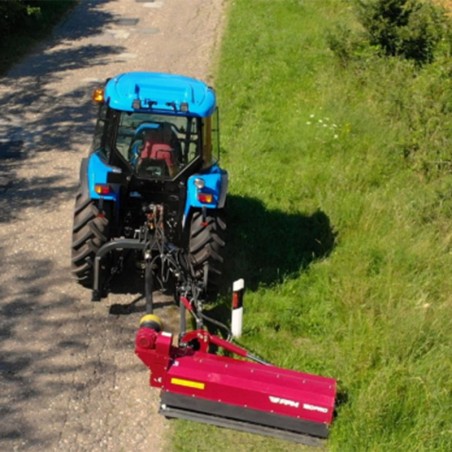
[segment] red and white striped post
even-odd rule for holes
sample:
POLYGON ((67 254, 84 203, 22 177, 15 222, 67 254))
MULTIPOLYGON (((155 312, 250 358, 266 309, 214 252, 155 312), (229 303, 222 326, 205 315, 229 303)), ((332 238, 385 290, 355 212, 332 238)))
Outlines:
POLYGON ((233 283, 232 307, 232 311, 231 330, 233 337, 237 338, 241 337, 242 333, 243 319, 243 298, 245 286, 244 279, 239 279, 233 283))

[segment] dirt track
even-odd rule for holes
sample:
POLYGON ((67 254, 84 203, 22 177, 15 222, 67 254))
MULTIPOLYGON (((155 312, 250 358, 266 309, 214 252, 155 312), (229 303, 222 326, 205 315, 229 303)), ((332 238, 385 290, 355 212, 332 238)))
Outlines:
MULTIPOLYGON (((90 293, 73 283, 69 272, 72 213, 80 160, 88 152, 94 121, 95 110, 90 101, 92 87, 109 76, 129 70, 152 70, 186 74, 210 81, 209 69, 214 47, 218 39, 223 9, 222 0, 150 0, 92 1, 84 0, 66 19, 46 44, 0 79, 0 255, 1 261, 0 284, 0 450, 155 451, 164 449, 170 424, 157 414, 158 394, 148 387, 148 372, 133 354, 133 339, 142 311, 120 316, 108 313, 111 305, 128 303, 138 296, 138 292, 113 294, 100 304, 90 303, 90 293)), ((166 307, 157 313, 170 322, 175 316, 174 308, 166 307)))

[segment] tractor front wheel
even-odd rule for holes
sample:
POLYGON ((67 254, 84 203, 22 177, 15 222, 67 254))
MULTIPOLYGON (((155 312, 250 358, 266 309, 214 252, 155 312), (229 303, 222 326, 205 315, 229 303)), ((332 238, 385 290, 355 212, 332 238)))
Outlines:
POLYGON ((93 288, 94 264, 95 256, 100 247, 106 243, 109 239, 110 229, 110 209, 108 204, 101 207, 80 189, 76 196, 72 238, 72 273, 80 284, 85 287, 89 288, 93 288))
POLYGON ((201 211, 195 211, 191 217, 189 244, 189 251, 195 275, 195 277, 207 283, 207 287, 203 288, 210 299, 218 292, 223 267, 225 243, 226 223, 223 210, 215 210, 217 211, 208 212, 204 215, 201 211), (208 269, 207 275, 203 274, 206 268, 208 269))

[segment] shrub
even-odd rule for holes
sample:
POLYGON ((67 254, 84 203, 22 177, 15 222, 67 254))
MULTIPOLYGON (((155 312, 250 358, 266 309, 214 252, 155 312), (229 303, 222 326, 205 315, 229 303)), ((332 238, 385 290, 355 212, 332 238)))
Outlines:
POLYGON ((440 41, 448 35, 448 22, 443 9, 428 2, 422 2, 418 0, 358 0, 358 16, 367 33, 370 44, 379 46, 387 56, 399 56, 413 60, 420 64, 431 63, 434 59, 435 50, 440 41))
POLYGON ((27 12, 26 8, 24 4, 18 0, 8 0, 0 2, 0 29, 3 36, 4 36, 12 32, 25 17, 27 12))
POLYGON ((39 30, 44 29, 63 11, 67 10, 73 3, 72 1, 58 2, 53 2, 41 0, 6 0, 0 1, 0 30, 3 38, 11 35, 15 35, 23 33, 28 34, 32 34, 32 30, 39 30))

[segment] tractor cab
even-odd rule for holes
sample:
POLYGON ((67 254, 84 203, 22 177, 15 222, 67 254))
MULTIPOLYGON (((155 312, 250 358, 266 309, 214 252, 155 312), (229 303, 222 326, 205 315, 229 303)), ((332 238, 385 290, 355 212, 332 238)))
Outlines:
MULTIPOLYGON (((207 167, 213 163, 211 150, 206 147, 202 129, 211 125, 200 118, 149 113, 122 113, 119 119, 115 145, 115 150, 128 165, 137 178, 168 180, 182 177, 183 174, 192 172, 203 166, 207 167)), ((206 130, 205 134, 211 134, 211 130, 206 130)))
POLYGON ((214 152, 217 156, 219 151, 218 117, 213 90, 203 83, 188 77, 154 73, 126 73, 118 76, 108 81, 104 90, 96 90, 93 97, 101 104, 94 147, 101 150, 107 163, 122 168, 124 172, 133 174, 136 178, 156 181, 185 180, 195 172, 211 166, 215 163, 214 152))

